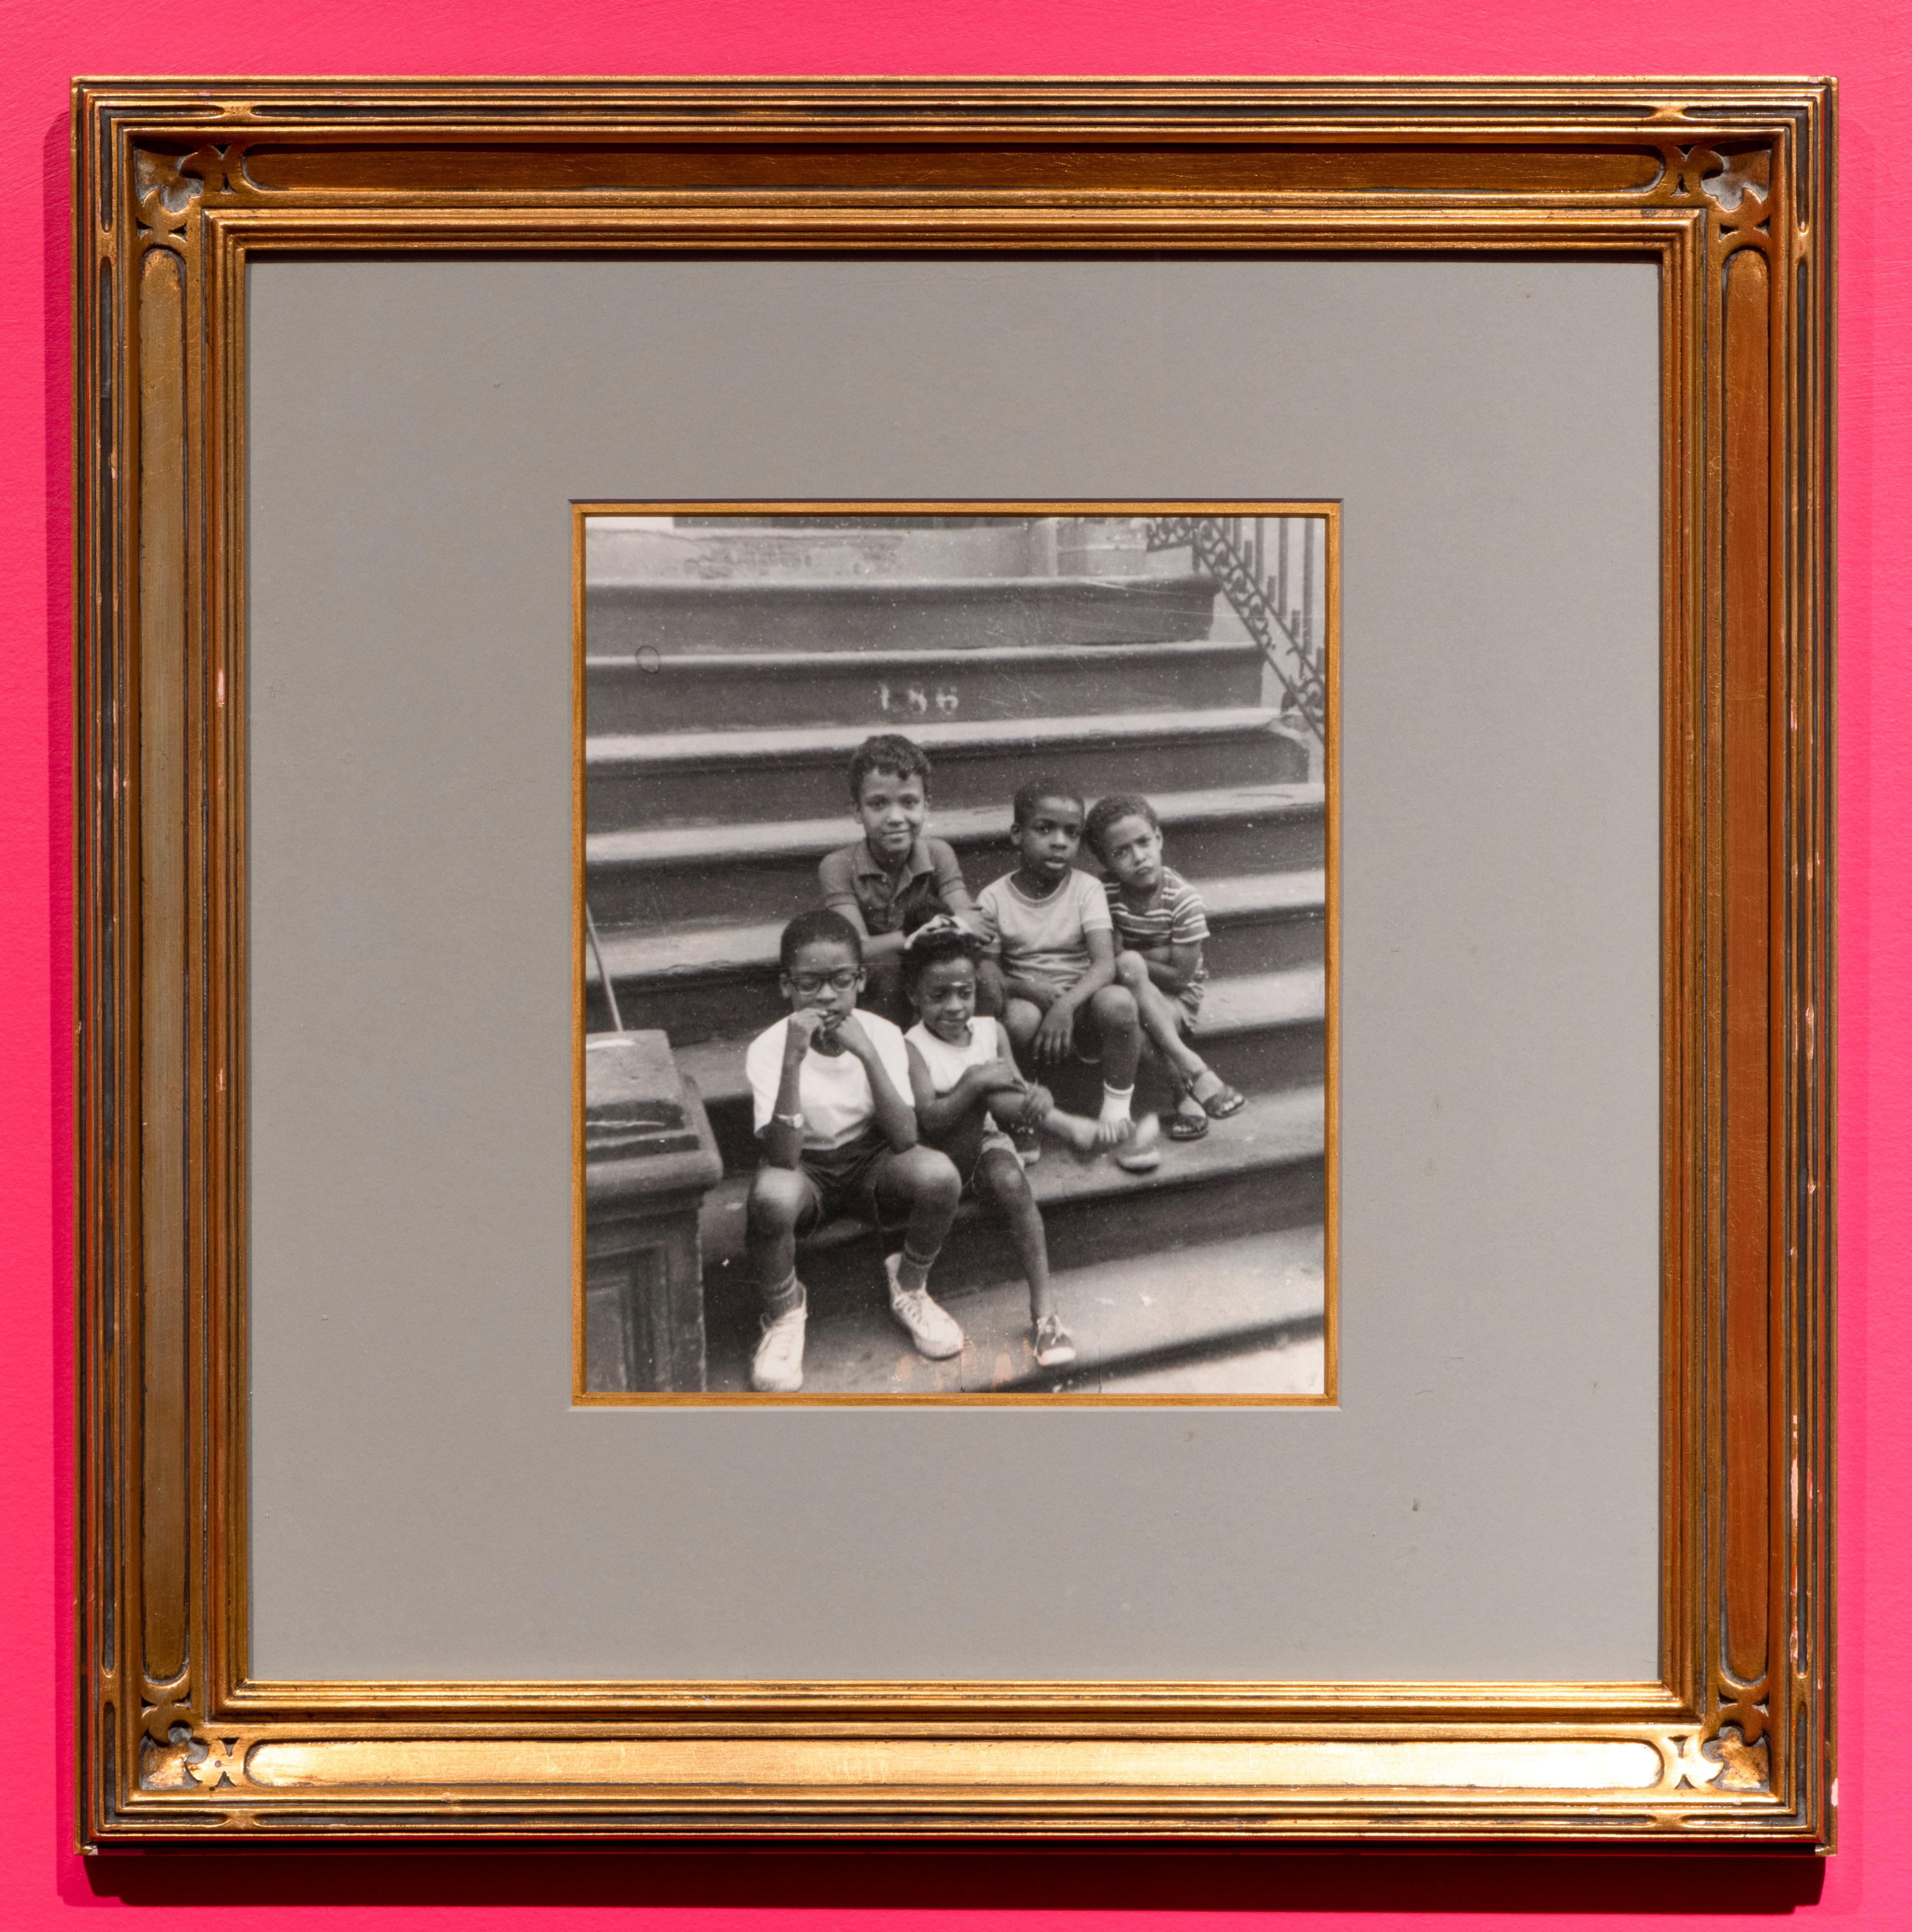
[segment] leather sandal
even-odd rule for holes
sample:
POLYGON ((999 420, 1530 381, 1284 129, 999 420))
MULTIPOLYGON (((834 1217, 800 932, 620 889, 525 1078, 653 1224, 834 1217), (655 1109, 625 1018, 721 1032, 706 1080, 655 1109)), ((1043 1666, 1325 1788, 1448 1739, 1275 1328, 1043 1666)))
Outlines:
MULTIPOLYGON (((1246 1106, 1247 1096, 1215 1074, 1218 1084, 1216 1092, 1205 1098, 1194 1091, 1202 1076, 1184 1084, 1184 1090, 1202 1108, 1205 1115, 1211 1120, 1226 1120, 1239 1112, 1246 1106)), ((1212 1075, 1214 1070, 1207 1069, 1206 1072, 1212 1075)))

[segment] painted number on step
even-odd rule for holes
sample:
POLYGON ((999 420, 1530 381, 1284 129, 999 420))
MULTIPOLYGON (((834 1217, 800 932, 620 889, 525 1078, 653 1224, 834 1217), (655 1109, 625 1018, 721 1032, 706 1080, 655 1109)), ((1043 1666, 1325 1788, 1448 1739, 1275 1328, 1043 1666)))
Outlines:
POLYGON ((940 686, 930 688, 918 686, 893 687, 884 680, 878 687, 878 708, 886 715, 900 713, 923 716, 932 710, 947 716, 959 708, 960 698, 955 686, 940 686))

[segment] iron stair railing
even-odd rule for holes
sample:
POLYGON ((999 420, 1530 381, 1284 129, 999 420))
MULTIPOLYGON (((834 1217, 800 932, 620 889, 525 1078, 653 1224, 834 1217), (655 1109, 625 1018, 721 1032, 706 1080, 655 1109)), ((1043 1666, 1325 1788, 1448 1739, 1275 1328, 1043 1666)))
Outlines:
POLYGON ((1315 575, 1313 519, 1167 517, 1147 519, 1146 543, 1150 551, 1189 548, 1199 567, 1215 579, 1239 620, 1256 642, 1283 693, 1284 712, 1298 719, 1319 744, 1326 743, 1327 688, 1325 640, 1317 635, 1313 616, 1315 575), (1298 601, 1291 601, 1286 524, 1299 525, 1301 562, 1298 601), (1274 574, 1267 570, 1266 536, 1269 521, 1278 523, 1274 574))

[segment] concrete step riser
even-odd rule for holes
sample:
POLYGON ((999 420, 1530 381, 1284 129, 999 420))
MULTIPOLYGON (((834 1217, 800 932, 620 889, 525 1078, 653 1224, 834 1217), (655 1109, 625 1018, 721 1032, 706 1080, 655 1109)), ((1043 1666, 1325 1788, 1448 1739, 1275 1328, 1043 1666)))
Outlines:
POLYGON ((1215 587, 1179 580, 1147 580, 1122 589, 1089 579, 1062 579, 1032 590, 1027 580, 967 585, 953 593, 932 585, 875 582, 831 590, 770 584, 699 587, 689 593, 650 585, 608 587, 587 594, 586 647, 590 656, 633 656, 641 650, 944 650, 1184 641, 1208 638, 1214 620, 1215 587))
MULTIPOLYGON (((743 973, 723 968, 704 975, 683 975, 667 981, 623 981, 618 986, 620 1012, 626 1026, 634 1029, 662 1028, 681 1042, 767 1027, 787 1010, 772 968, 743 973)), ((1205 950, 1211 975, 1259 973, 1320 963, 1324 956, 1325 922, 1319 916, 1290 916, 1231 922, 1216 927, 1205 950)))
MULTIPOLYGON (((590 902, 601 932, 633 926, 659 931, 691 922, 749 923, 790 916, 817 898, 817 859, 805 856, 749 856, 715 866, 590 866, 587 872, 590 902)), ((1194 879, 1319 868, 1324 862, 1325 823, 1319 812, 1256 823, 1219 823, 1166 829, 1170 863, 1194 879)), ((1000 841, 961 848, 957 854, 972 892, 1012 868, 1016 861, 1007 833, 1007 812, 1000 841)), ((843 800, 840 795, 826 809, 842 807, 845 843, 859 833, 843 800)))
POLYGON ((857 668, 853 659, 840 668, 786 676, 755 668, 731 675, 707 670, 647 674, 635 667, 593 670, 587 689, 587 730, 593 734, 653 734, 678 729, 703 730, 766 726, 852 724, 906 734, 918 723, 1253 706, 1262 700, 1260 660, 1236 653, 1226 657, 1196 652, 1181 664, 1153 662, 1092 669, 1032 664, 1026 673, 1007 676, 1000 665, 968 670, 954 657, 934 674, 857 668))
MULTIPOLYGON (((1322 1083, 1325 1064, 1325 1028, 1319 1021, 1205 1038, 1198 1031, 1194 1044, 1231 1084, 1249 1094, 1282 1091, 1322 1083)), ((749 1098, 734 1090, 706 1095, 709 1117, 727 1172, 749 1171, 758 1162, 749 1098)), ((1096 1068, 1076 1064, 1046 1082, 1064 1109, 1091 1116, 1100 1109, 1100 1075, 1096 1068)), ((1173 1104, 1174 1090, 1160 1066, 1146 1061, 1138 1086, 1137 1106, 1142 1109, 1163 1110, 1173 1104)))
MULTIPOLYGON (((1305 747, 1279 730, 1253 730, 1177 740, 998 747, 962 753, 945 751, 935 760, 935 788, 938 800, 952 808, 1008 803, 1018 788, 1031 776, 1052 773, 1091 797, 1109 790, 1195 790, 1301 782, 1307 778, 1305 747)), ((842 760, 833 754, 827 760, 809 759, 701 768, 671 765, 590 772, 587 785, 587 830, 596 832, 666 825, 820 818, 845 806, 842 760)))
POLYGON ((683 525, 668 531, 635 526, 618 520, 593 518, 587 525, 586 569, 590 583, 638 584, 663 578, 705 584, 719 580, 799 580, 863 574, 917 578, 998 576, 1020 577, 1054 572, 1055 536, 1030 518, 1015 518, 953 528, 845 521, 825 525, 815 521, 683 525))
MULTIPOLYGON (((1053 1204, 1043 1212, 1046 1242, 1052 1271, 1085 1268, 1141 1253, 1163 1252, 1164 1292, 1172 1288, 1176 1262, 1172 1250, 1188 1246, 1193 1229, 1206 1242, 1319 1222, 1324 1211, 1324 1168, 1318 1158, 1217 1177, 1186 1186, 1162 1186, 1123 1197, 1118 1204, 1103 1199, 1053 1204)), ((964 1292, 1021 1277, 1013 1246, 995 1217, 965 1213, 932 1274, 932 1290, 960 1319, 964 1292)), ((873 1235, 831 1248, 807 1251, 798 1260, 814 1319, 827 1320, 834 1310, 884 1294, 881 1244, 873 1235)), ((714 1262, 705 1271, 706 1324, 718 1336, 753 1338, 758 1321, 758 1287, 740 1259, 714 1262)))
POLYGON ((1310 912, 1215 925, 1204 951, 1211 977, 1273 971, 1323 963, 1325 955, 1325 913, 1310 912))

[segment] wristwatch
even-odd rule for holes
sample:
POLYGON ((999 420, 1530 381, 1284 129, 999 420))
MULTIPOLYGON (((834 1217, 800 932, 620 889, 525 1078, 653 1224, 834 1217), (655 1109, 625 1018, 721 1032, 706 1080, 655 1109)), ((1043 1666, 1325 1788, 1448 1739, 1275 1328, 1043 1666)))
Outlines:
POLYGON ((773 1113, 772 1118, 775 1123, 785 1125, 800 1132, 805 1125, 804 1115, 800 1112, 790 1114, 773 1113))

